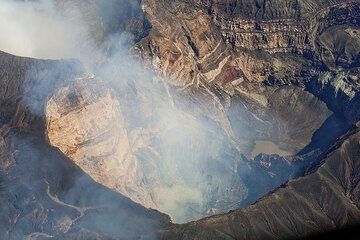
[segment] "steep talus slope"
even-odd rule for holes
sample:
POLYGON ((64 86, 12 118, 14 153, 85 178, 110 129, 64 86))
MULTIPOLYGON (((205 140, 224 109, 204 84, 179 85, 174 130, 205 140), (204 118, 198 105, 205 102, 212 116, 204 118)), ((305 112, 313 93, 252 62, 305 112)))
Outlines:
POLYGON ((156 229, 169 221, 166 216, 155 211, 149 210, 133 202, 129 199, 96 183, 69 159, 49 145, 45 136, 44 107, 49 91, 45 91, 44 84, 50 88, 56 86, 57 81, 64 83, 64 79, 74 77, 77 73, 76 63, 69 61, 45 61, 16 57, 2 52, 0 59, 1 70, 1 104, 8 108, 1 108, 0 143, 0 198, 2 203, 0 209, 0 239, 37 239, 43 237, 55 237, 61 239, 85 239, 132 238, 137 239, 141 236, 152 238, 156 229), (30 68, 32 73, 36 72, 44 74, 43 69, 50 71, 54 79, 46 78, 47 82, 35 82, 28 75, 30 68), (27 101, 29 93, 35 94, 31 87, 38 89, 36 84, 40 84, 45 96, 38 95, 38 103, 34 97, 30 105, 27 101), (61 73, 56 79, 56 69, 61 73), (22 88, 27 86, 27 92, 22 88))
POLYGON ((314 172, 296 180, 291 181, 247 208, 236 210, 226 214, 211 217, 184 225, 175 225, 171 228, 160 232, 162 239, 271 239, 275 238, 286 239, 306 236, 338 228, 342 228, 347 225, 358 224, 360 220, 359 183, 360 136, 359 128, 345 136, 335 145, 323 160, 323 164, 314 172))

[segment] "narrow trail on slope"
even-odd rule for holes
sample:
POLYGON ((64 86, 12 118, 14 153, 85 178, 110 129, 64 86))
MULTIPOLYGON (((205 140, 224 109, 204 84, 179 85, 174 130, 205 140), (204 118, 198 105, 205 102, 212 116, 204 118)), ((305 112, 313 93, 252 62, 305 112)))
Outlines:
POLYGON ((69 207, 78 211, 79 215, 74 219, 73 219, 71 224, 69 225, 67 229, 64 233, 68 232, 69 228, 70 230, 71 225, 73 225, 76 221, 80 219, 84 216, 86 211, 93 208, 84 208, 68 204, 60 200, 56 195, 52 195, 50 191, 50 186, 49 182, 44 179, 45 183, 47 184, 47 188, 46 192, 50 199, 60 205, 67 207, 69 207))
POLYGON ((39 237, 53 238, 55 236, 52 236, 48 234, 40 232, 34 232, 30 234, 24 239, 29 240, 35 240, 39 237))

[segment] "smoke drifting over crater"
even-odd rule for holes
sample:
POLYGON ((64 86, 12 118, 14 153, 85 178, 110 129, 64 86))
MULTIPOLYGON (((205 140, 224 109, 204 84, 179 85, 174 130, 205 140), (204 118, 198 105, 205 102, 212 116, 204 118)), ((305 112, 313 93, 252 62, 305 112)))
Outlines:
MULTIPOLYGON (((219 106, 207 89, 192 89, 188 92, 181 93, 167 82, 166 77, 160 77, 148 66, 144 66, 134 55, 135 36, 122 27, 114 33, 101 24, 108 22, 100 16, 107 15, 105 11, 119 8, 121 1, 85 1, 90 7, 84 8, 81 2, 76 4, 71 1, 14 1, 6 0, 0 2, 0 17, 5 20, 0 23, 0 46, 0 50, 21 56, 56 59, 77 59, 55 62, 52 67, 34 66, 28 73, 28 80, 24 86, 24 98, 30 110, 46 119, 46 136, 52 146, 57 148, 74 162, 86 173, 98 183, 115 190, 146 207, 157 209, 171 215, 174 221, 183 222, 230 210, 251 202, 263 193, 249 197, 249 187, 255 187, 253 172, 258 168, 252 168, 243 153, 243 144, 249 152, 249 145, 254 144, 255 134, 282 137, 277 131, 284 130, 275 123, 283 122, 268 114, 265 106, 255 110, 265 117, 266 121, 260 120, 248 109, 251 104, 244 101, 232 108, 229 120, 224 109, 219 106), (247 122, 261 122, 260 129, 253 130, 247 122), (92 5, 101 12, 93 11, 92 5)), ((306 100, 299 105, 313 104, 322 110, 318 121, 314 121, 319 126, 330 112, 310 94, 306 94, 294 87, 288 91, 294 94, 285 95, 279 91, 269 91, 275 99, 277 94, 292 99, 295 104, 298 97, 306 100)), ((130 1, 133 9, 141 9, 138 1, 130 1)), ((274 101, 279 108, 286 103, 274 101)), ((288 178, 292 173, 290 169, 284 178, 288 178)), ((121 11, 126 15, 128 5, 121 11)))
MULTIPOLYGON (((28 72, 28 80, 23 88, 24 97, 30 110, 34 113, 40 115, 44 114, 47 122, 47 136, 51 144, 58 148, 96 181, 125 195, 144 206, 154 208, 169 214, 176 221, 182 222, 199 218, 218 211, 224 202, 217 203, 220 197, 226 199, 228 194, 237 195, 235 202, 239 202, 247 196, 246 189, 237 173, 239 154, 236 149, 227 139, 226 133, 211 120, 200 120, 201 114, 188 110, 196 108, 187 101, 173 98, 174 91, 152 71, 144 66, 130 54, 134 36, 126 31, 108 35, 104 41, 96 44, 93 38, 94 30, 84 19, 84 13, 73 5, 59 4, 58 1, 4 1, 0 3, 0 17, 5 20, 0 27, 0 34, 8 37, 0 39, 0 49, 21 56, 56 59, 65 58, 78 59, 56 64, 51 67, 35 66, 28 72)), ((106 4, 98 0, 96 4, 106 4)), ((112 9, 108 4, 105 9, 112 9)))

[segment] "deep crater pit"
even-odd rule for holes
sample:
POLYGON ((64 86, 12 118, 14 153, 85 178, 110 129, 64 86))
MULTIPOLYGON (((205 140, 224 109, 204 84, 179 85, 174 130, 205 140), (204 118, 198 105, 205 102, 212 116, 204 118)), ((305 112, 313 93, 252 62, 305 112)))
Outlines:
POLYGON ((262 110, 274 119, 272 127, 251 121, 244 121, 244 117, 255 114, 248 109, 246 113, 244 109, 232 109, 231 123, 234 135, 230 136, 223 127, 222 122, 217 123, 209 118, 174 106, 160 93, 144 91, 140 89, 131 95, 124 96, 118 92, 129 89, 117 90, 90 74, 85 74, 54 90, 45 106, 47 136, 51 145, 59 149, 79 166, 97 182, 117 191, 143 206, 155 209, 170 215, 174 222, 184 222, 215 214, 227 212, 250 203, 285 180, 283 174, 289 179, 294 167, 289 163, 296 152, 310 143, 312 135, 331 113, 321 101, 314 103, 315 97, 299 89, 291 88, 286 91, 279 91, 283 97, 298 97, 303 100, 288 108, 300 107, 309 111, 310 107, 316 106, 312 113, 307 114, 307 121, 295 117, 284 119, 281 114, 286 115, 286 109, 280 113, 272 114, 273 109, 262 110), (270 177, 277 180, 266 187, 257 185, 256 181, 261 178, 265 179, 270 177), (264 164, 263 160, 252 160, 259 155, 271 156, 271 162, 264 164), (286 164, 286 168, 278 172, 271 168, 271 164, 277 165, 286 164), (309 132, 299 134, 299 129, 303 128, 305 123, 309 132), (296 124, 300 126, 288 129, 296 124), (283 157, 289 158, 284 163, 283 157))

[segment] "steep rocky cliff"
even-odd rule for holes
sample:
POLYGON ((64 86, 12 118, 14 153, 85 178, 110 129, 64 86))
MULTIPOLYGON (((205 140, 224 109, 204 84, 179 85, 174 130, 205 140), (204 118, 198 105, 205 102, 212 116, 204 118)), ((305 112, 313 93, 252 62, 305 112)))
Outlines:
MULTIPOLYGON (((266 90, 263 85, 281 85, 291 83, 302 87, 317 83, 321 84, 323 89, 327 83, 333 83, 336 92, 341 91, 350 98, 348 102, 354 102, 357 94, 351 93, 352 85, 356 88, 357 81, 340 81, 334 76, 340 69, 342 75, 356 75, 353 70, 358 66, 359 44, 358 28, 359 24, 359 6, 358 1, 323 1, 319 4, 311 1, 228 1, 220 4, 215 1, 196 1, 199 5, 189 1, 143 1, 143 7, 152 26, 149 36, 140 42, 139 47, 146 59, 150 59, 155 67, 162 73, 166 73, 172 84, 188 87, 201 85, 205 88, 218 87, 230 95, 245 95, 262 105, 266 105, 266 90), (222 32, 225 28, 231 34, 237 34, 242 38, 252 37, 250 42, 240 43, 241 47, 234 47, 222 32), (305 43, 299 45, 295 40, 281 39, 278 34, 291 38, 293 34, 303 34, 302 39, 307 39, 305 43), (297 51, 296 48, 305 48, 309 51, 297 51), (252 21, 251 27, 242 21, 252 21), (306 27, 301 31, 296 29, 303 25, 306 27), (279 53, 274 54, 275 49, 283 49, 279 53), (296 23, 287 25, 287 21, 296 21, 296 23), (266 40, 269 35, 276 40, 266 40), (321 74, 329 76, 325 81, 321 74), (284 45, 276 41, 285 41, 284 45), (245 33, 237 28, 244 28, 245 33), (264 41, 263 45, 256 41, 264 41), (331 34, 336 37, 331 38, 331 34)), ((333 100, 323 99, 329 106, 333 100)), ((314 88, 308 91, 315 92, 314 88)))

